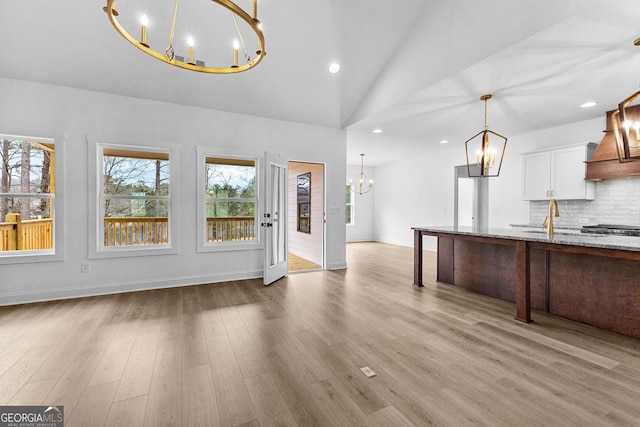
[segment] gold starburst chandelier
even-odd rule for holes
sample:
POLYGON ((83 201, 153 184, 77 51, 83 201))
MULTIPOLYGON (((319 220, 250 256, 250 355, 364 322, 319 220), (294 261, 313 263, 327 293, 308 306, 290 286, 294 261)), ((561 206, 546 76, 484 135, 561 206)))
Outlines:
POLYGON ((172 10, 159 10, 165 2, 153 1, 148 2, 148 7, 156 9, 147 13, 141 11, 140 0, 120 0, 118 4, 120 11, 116 9, 115 0, 107 0, 107 5, 103 8, 116 31, 137 48, 157 59, 174 66, 193 71, 216 74, 226 74, 237 73, 249 70, 256 66, 265 56, 265 41, 261 23, 257 16, 257 0, 252 0, 252 15, 230 0, 189 0, 190 11, 197 10, 191 15, 203 15, 210 10, 194 9, 209 1, 222 6, 232 13, 228 28, 235 33, 235 40, 225 48, 224 37, 211 36, 211 31, 214 27, 225 31, 218 25, 211 25, 197 30, 192 27, 195 21, 193 16, 189 17, 178 26, 180 33, 185 33, 186 37, 174 47, 174 36, 176 36, 176 22, 178 17, 183 17, 179 11, 179 0, 175 0, 172 10), (216 54, 217 61, 205 60, 203 56, 194 54, 198 50, 204 52, 203 44, 196 49, 194 36, 189 31, 200 31, 203 35, 198 39, 205 40, 218 49, 207 50, 216 54), (255 56, 251 56, 241 32, 241 26, 250 28, 255 34, 255 56), (160 44, 164 36, 169 43, 160 52, 152 46, 156 43, 160 44), (126 28, 137 27, 140 31, 140 40, 133 36, 126 28), (244 62, 240 64, 238 59, 240 47, 244 54, 244 62), (224 56, 228 48, 228 66, 219 57, 224 56), (136 21, 135 14, 139 17, 139 27, 131 23, 136 21), (119 12, 127 11, 127 18, 123 19, 125 15, 119 12), (186 54, 180 55, 175 52, 186 51, 186 54), (154 44, 147 40, 153 38, 154 44), (156 29, 151 37, 152 28, 156 29), (124 26, 119 20, 126 22, 124 26), (210 66, 214 63, 222 65, 210 66))

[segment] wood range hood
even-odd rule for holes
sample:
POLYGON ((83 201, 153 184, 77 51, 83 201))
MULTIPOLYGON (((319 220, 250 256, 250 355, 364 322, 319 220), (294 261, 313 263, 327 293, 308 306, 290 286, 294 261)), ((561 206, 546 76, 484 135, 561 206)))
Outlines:
MULTIPOLYGON (((613 113, 619 110, 607 111, 605 135, 596 150, 591 160, 586 161, 586 179, 591 180, 600 180, 607 179, 624 178, 632 176, 640 176, 640 148, 629 147, 630 158, 621 162, 619 159, 617 145, 612 118, 613 113)), ((640 105, 625 107, 626 118, 633 122, 640 121, 640 105)), ((630 131, 631 138, 630 145, 636 145, 635 128, 630 131)))

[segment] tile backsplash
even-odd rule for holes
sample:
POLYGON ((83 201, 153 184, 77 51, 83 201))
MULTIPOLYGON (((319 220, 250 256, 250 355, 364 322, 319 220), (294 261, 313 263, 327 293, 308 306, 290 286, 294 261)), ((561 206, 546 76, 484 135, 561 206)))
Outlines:
MULTIPOLYGON (((640 177, 630 177, 630 178, 606 180, 595 183, 595 200, 570 200, 558 201, 560 217, 554 219, 554 224, 561 226, 581 226, 585 224, 599 224, 597 223, 640 225, 640 177)), ((530 201, 529 223, 534 224, 541 224, 548 213, 548 201, 530 201)))

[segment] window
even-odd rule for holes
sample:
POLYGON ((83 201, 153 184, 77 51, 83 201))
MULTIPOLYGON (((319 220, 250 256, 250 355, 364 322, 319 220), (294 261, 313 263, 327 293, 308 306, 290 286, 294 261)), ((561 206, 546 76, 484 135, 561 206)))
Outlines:
POLYGON ((353 202, 352 195, 353 193, 349 184, 347 184, 346 187, 346 207, 345 211, 346 215, 346 225, 353 225, 353 202))
POLYGON ((60 211, 56 208, 55 197, 56 165, 53 139, 31 138, 7 135, 0 135, 0 257, 12 257, 18 255, 55 255, 55 234, 54 219, 60 211))
POLYGON ((171 231, 172 219, 171 180, 171 158, 170 151, 145 148, 99 145, 99 204, 98 209, 99 251, 118 251, 124 249, 143 249, 166 248, 172 246, 171 231))
POLYGON ((201 230, 200 235, 199 250, 214 250, 239 249, 258 245, 257 226, 257 170, 255 158, 232 157, 209 154, 200 149, 201 169, 199 173, 202 185, 199 196, 200 213, 199 226, 201 230))
POLYGON ((311 211, 310 207, 311 197, 311 172, 305 173, 297 176, 297 232, 311 233, 310 227, 311 223, 311 211))

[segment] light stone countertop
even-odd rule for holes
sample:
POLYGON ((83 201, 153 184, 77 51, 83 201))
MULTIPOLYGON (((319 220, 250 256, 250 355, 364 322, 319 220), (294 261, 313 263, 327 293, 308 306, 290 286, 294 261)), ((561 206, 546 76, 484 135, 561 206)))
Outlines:
MULTIPOLYGON (((519 228, 531 228, 544 230, 547 229, 538 223, 530 223, 528 224, 509 224, 510 227, 519 228)), ((554 228, 557 230, 574 230, 578 231, 582 229, 584 225, 558 225, 554 224, 554 228)), ((591 225, 589 224, 583 224, 586 225, 591 225)))
POLYGON ((592 234, 556 231, 555 236, 547 236, 546 231, 539 226, 540 230, 526 230, 495 228, 476 230, 471 227, 465 226, 454 227, 452 226, 428 226, 424 227, 411 227, 414 230, 436 233, 440 233, 456 235, 465 235, 481 237, 506 239, 515 240, 524 240, 533 242, 552 243, 552 244, 610 249, 640 252, 640 237, 632 236, 619 236, 600 234, 592 234))

